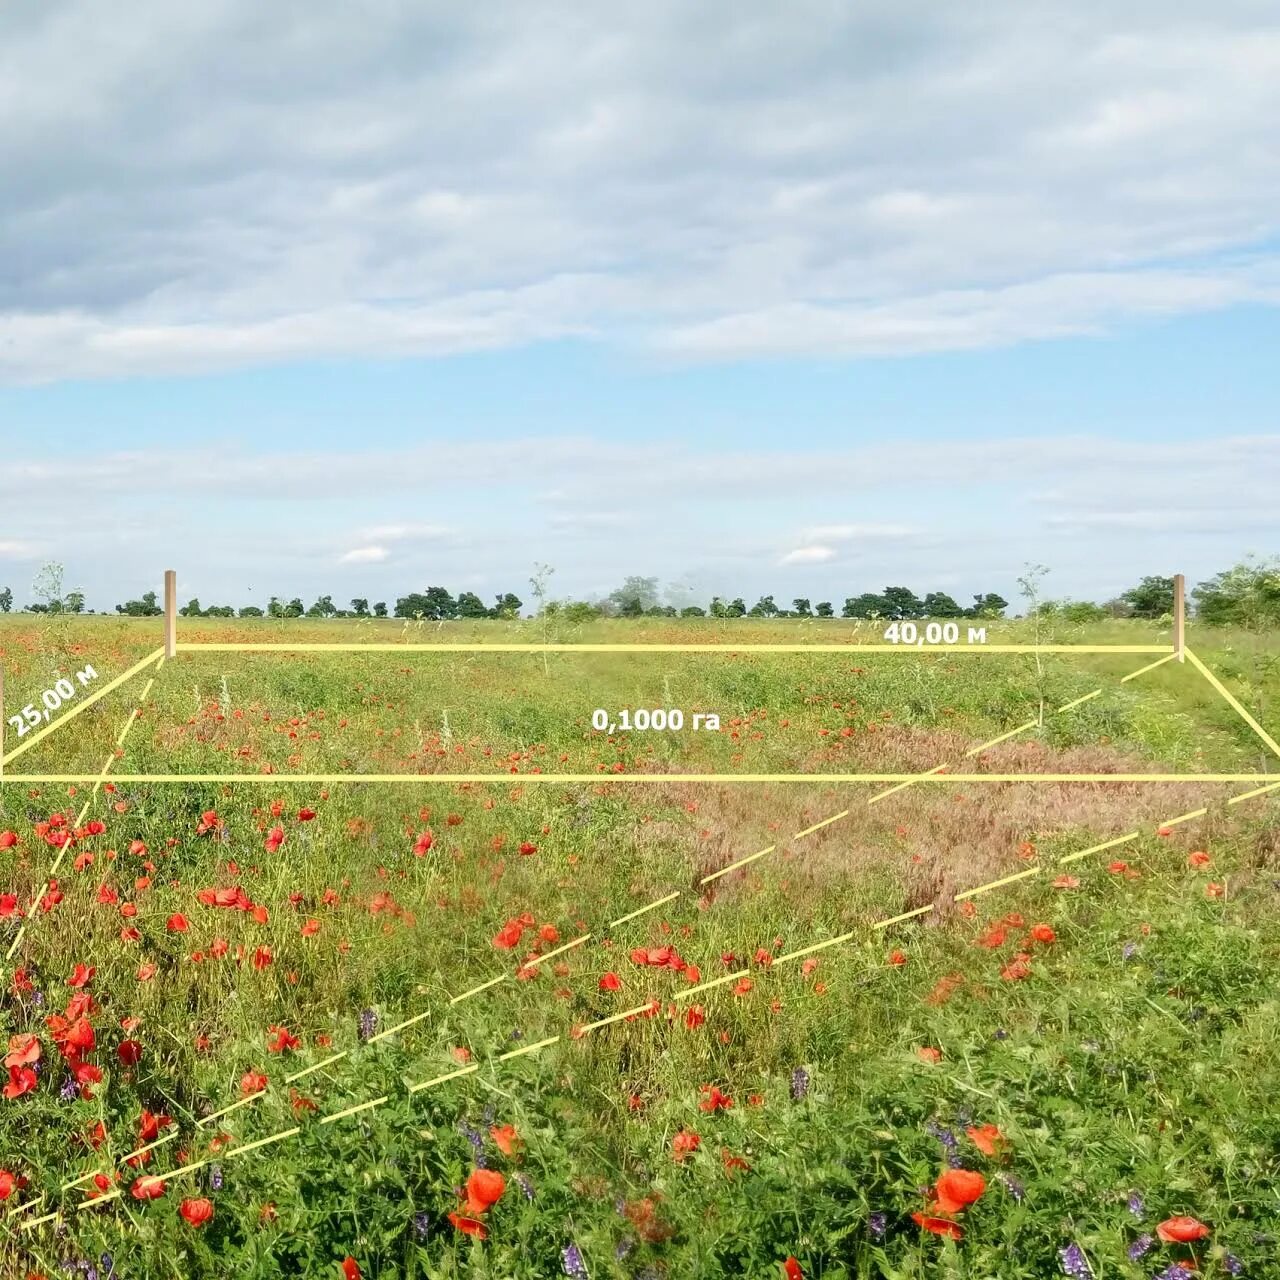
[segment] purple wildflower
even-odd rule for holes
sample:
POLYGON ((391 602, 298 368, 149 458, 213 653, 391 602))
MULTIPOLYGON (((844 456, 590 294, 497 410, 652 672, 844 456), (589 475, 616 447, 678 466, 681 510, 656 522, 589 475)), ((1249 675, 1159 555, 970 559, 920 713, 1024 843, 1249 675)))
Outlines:
POLYGON ((572 1280, 589 1280, 588 1272, 581 1251, 575 1243, 570 1243, 562 1249, 563 1273, 572 1280))
POLYGON ((802 1067, 796 1067, 792 1074, 790 1086, 792 1101, 800 1101, 806 1097, 810 1087, 810 1074, 802 1067))
POLYGON ((1128 1258, 1132 1261, 1139 1261, 1151 1249, 1154 1243, 1154 1237, 1148 1233, 1143 1233, 1128 1246, 1127 1252, 1128 1258))
POLYGON ((420 1211, 414 1215, 413 1220, 414 1231, 418 1239, 422 1240, 426 1238, 429 1232, 430 1218, 428 1213, 424 1211, 420 1211))
POLYGON ((484 1136, 481 1131, 460 1120, 457 1126, 459 1132, 465 1137, 472 1149, 474 1162, 477 1168, 483 1169, 488 1167, 488 1162, 484 1147, 484 1136))
POLYGON ((74 1077, 68 1077, 61 1087, 59 1093, 60 1099, 65 1102, 73 1100, 79 1096, 79 1084, 74 1077))
POLYGON ((1073 1242, 1059 1249, 1063 1274, 1074 1280, 1092 1280, 1093 1274, 1084 1252, 1077 1243, 1073 1242))
POLYGON ((884 1239, 887 1228, 887 1214, 881 1211, 877 1211, 870 1214, 868 1220, 868 1229, 873 1239, 880 1242, 884 1239))
POLYGON ((358 1033, 360 1041, 367 1042, 374 1035, 377 1024, 377 1013, 371 1008, 367 1008, 360 1011, 358 1022, 358 1033))
POLYGON ((1154 1280, 1195 1280, 1195 1274, 1180 1263, 1174 1261, 1165 1270, 1157 1274, 1154 1280))
POLYGON ((1011 1174, 1000 1173, 1000 1179, 1015 1202, 1022 1203, 1026 1195, 1025 1185, 1018 1179, 1011 1174))
POLYGON ((626 1258, 631 1252, 634 1247, 634 1241, 629 1237, 623 1237, 619 1241, 615 1248, 615 1258, 620 1261, 626 1258))
POLYGON ((1124 961, 1129 961, 1138 953, 1138 945, 1132 941, 1126 941, 1122 948, 1122 957, 1124 961))
POLYGON ((523 1173, 516 1173, 515 1179, 527 1201, 532 1202, 534 1198, 534 1188, 530 1179, 523 1173))
POLYGON ((216 1163, 210 1166, 209 1175, 209 1181, 210 1189, 215 1192, 221 1190, 223 1185, 223 1173, 220 1165, 216 1163))
POLYGON ((1135 1217, 1140 1218, 1144 1216, 1145 1212, 1145 1206, 1142 1196, 1136 1191, 1132 1191, 1128 1197, 1127 1206, 1130 1213, 1135 1217))
POLYGON ((1244 1275, 1244 1264, 1238 1257, 1229 1253, 1224 1257, 1224 1269, 1232 1276, 1244 1275))

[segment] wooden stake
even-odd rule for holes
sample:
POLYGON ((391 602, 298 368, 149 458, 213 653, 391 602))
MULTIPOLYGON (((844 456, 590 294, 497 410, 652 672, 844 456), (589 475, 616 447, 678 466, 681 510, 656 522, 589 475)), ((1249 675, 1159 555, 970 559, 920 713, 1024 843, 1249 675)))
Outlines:
POLYGON ((1174 591, 1173 618, 1173 648, 1179 662, 1185 662, 1185 577, 1181 573, 1173 577, 1174 591))
POLYGON ((177 609, 176 571, 167 569, 164 576, 165 622, 165 657, 170 660, 176 656, 177 609))

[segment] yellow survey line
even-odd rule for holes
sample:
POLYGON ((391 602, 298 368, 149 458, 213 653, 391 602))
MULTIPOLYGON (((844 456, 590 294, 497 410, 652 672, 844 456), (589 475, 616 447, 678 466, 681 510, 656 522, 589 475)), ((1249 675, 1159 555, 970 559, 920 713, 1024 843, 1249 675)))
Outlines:
POLYGON ((495 1060, 501 1062, 511 1060, 535 1052, 558 1042, 561 1037, 556 1035, 520 1048, 506 1052, 498 1056, 495 1060))
POLYGON ((1060 713, 1071 709, 1101 695, 1103 689, 1099 688, 1072 701, 1066 703, 1056 708, 1054 713, 1060 713))
POLYGON ((451 1005, 464 1001, 492 987, 509 980, 511 975, 504 972, 463 992, 450 998, 451 1005))
POLYGON ((916 653, 1085 653, 1165 653, 1167 645, 974 644, 934 645, 831 643, 798 644, 598 643, 400 643, 396 642, 324 643, 258 642, 250 643, 180 643, 176 646, 178 653, 219 652, 503 652, 512 653, 581 652, 662 653, 681 652, 704 653, 916 653))
POLYGON ((1168 662, 1176 659, 1179 655, 1176 652, 1167 654, 1163 657, 1121 678, 1121 684, 1137 678, 1144 674, 1161 666, 1168 662))
POLYGON ((479 1071, 480 1063, 473 1063, 427 1081, 425 1081, 409 1086, 408 1090, 410 1094, 434 1087, 447 1081, 479 1071))
POLYGON ((344 1110, 321 1117, 317 1122, 322 1125, 335 1122, 339 1120, 379 1106, 389 1101, 389 1096, 385 1095, 375 1099, 349 1107, 344 1110))
MULTIPOLYGON (((27 738, 4 758, 2 764, 6 766, 50 734, 62 728, 148 666, 163 657, 163 648, 153 652, 107 684, 96 690, 59 719, 27 738)), ((2 781, 19 780, 6 777, 2 781)), ((79 779, 84 782, 93 779, 79 779)))
MULTIPOLYGON (((1033 719, 965 752, 965 758, 974 756, 1004 741, 1028 730, 1039 726, 1039 720, 1033 719)), ((1067 704, 1067 706, 1058 708, 1058 711, 1062 711, 1075 704, 1067 704)), ((1091 697, 1102 691, 1098 690, 1093 694, 1087 696, 1091 697)))
POLYGON ((1201 674, 1224 699, 1228 704, 1248 725, 1277 757, 1280 757, 1280 746, 1232 694, 1221 681, 1190 648, 1185 648, 1186 656, 1201 674))
MULTIPOLYGON (((1251 782, 1268 780, 1275 775, 1254 772, 1210 773, 948 773, 941 777, 948 766, 943 765, 924 773, 852 773, 756 774, 752 773, 628 774, 605 773, 517 774, 485 773, 463 774, 249 774, 227 773, 189 774, 115 774, 115 782, 133 784, 246 783, 278 787, 294 784, 341 784, 479 785, 642 784, 869 784, 891 782, 899 785, 884 794, 919 783, 979 785, 989 783, 1170 783, 1251 782)), ((92 774, 6 774, 3 782, 50 785, 89 783, 97 778, 92 774)))
MULTIPOLYGON (((680 897, 682 892, 677 890, 640 908, 614 920, 608 921, 608 927, 615 927, 628 922, 651 910, 655 909, 680 897)), ((771 846, 765 852, 769 852, 775 846, 771 846)), ((700 883, 707 883, 706 878, 700 883)))

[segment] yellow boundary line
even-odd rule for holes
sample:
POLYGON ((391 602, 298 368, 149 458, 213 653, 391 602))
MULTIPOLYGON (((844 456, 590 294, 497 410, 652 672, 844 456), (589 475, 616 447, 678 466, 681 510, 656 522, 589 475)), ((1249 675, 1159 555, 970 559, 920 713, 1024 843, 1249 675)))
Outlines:
MULTIPOLYGON (((949 773, 943 765, 925 774, 901 773, 807 773, 803 774, 689 773, 640 774, 593 773, 362 774, 116 774, 115 781, 133 784, 245 783, 263 785, 363 783, 368 784, 467 785, 489 784, 511 786, 570 784, 684 784, 688 783, 731 784, 869 784, 890 782, 909 786, 921 782, 979 785, 993 783, 1218 783, 1263 781, 1275 776, 1258 772, 1208 773, 949 773)), ((94 782, 96 774, 6 774, 2 782, 50 785, 94 782)))
MULTIPOLYGON (((12 751, 3 757, 2 765, 6 766, 50 734, 61 729, 101 699, 122 685, 149 665, 163 659, 164 651, 161 647, 107 684, 98 689, 53 723, 26 738, 12 751)), ((77 781, 93 781, 90 777, 77 779, 77 781)), ((3 781, 12 780, 6 776, 3 781)))
POLYGON ((1222 682, 1211 670, 1189 647, 1184 650, 1187 657, 1198 671, 1257 735, 1276 756, 1280 758, 1280 746, 1236 698, 1231 693, 1222 682))
POLYGON ((664 653, 680 652, 705 653, 918 653, 1093 653, 1167 653, 1168 645, 1112 645, 922 644, 845 644, 825 643, 801 644, 593 643, 408 643, 386 642, 354 643, 299 643, 277 642, 234 643, 224 642, 196 643, 184 642, 177 645, 177 653, 220 652, 510 652, 521 653, 569 652, 664 653))

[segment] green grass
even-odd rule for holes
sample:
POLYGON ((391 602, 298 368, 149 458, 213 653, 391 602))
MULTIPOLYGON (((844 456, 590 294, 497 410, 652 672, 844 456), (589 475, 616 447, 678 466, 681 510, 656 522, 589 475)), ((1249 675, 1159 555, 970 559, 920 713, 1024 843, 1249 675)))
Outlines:
MULTIPOLYGON (((1190 1250, 1160 1243, 1136 1263, 1125 1250, 1164 1217, 1192 1213, 1213 1231, 1195 1250, 1204 1274, 1224 1274, 1227 1253, 1266 1276, 1280 1214, 1276 975, 1278 807, 1274 797, 1227 809, 1228 787, 913 787, 869 808, 867 787, 628 785, 611 772, 923 771, 1097 686, 1103 695, 988 754, 988 769, 1270 770, 1253 734, 1190 667, 1174 663, 1120 686, 1148 658, 931 655, 181 655, 162 670, 112 772, 274 772, 265 786, 136 784, 99 792, 57 879, 58 902, 34 912, 6 975, 3 1034, 41 1039, 36 1087, 0 1102, 0 1167, 28 1180, 3 1206, 42 1205, 1 1219, 0 1273, 22 1275, 110 1252, 121 1277, 335 1275, 349 1254, 367 1276, 558 1276, 573 1242, 593 1277, 778 1276, 793 1255, 807 1276, 1053 1277, 1073 1241, 1099 1276, 1146 1277, 1190 1250), (922 1231, 911 1218, 945 1165, 940 1132, 987 1182, 956 1243, 922 1231), (69 1069, 47 1018, 67 1008, 75 964, 91 965, 93 1097, 59 1096, 69 1069), (722 731, 606 736, 589 728, 595 706, 717 711, 722 731), (479 1153, 508 1180, 479 1243, 448 1220, 479 1153), (290 784, 289 771, 493 773, 470 787, 290 784), (689 972, 638 964, 631 952, 666 945, 706 981, 743 968, 749 976, 691 995, 689 972), (1054 858, 1137 828, 1144 837, 1069 866, 1079 887, 1052 889, 1054 858), (1047 874, 973 899, 972 916, 950 904, 954 892, 1028 868, 1038 856, 1047 874), (137 1146, 142 1108, 174 1121, 143 1167, 117 1164, 137 1146), (120 1168, 122 1196, 94 1209, 66 1180, 120 1168), (525 786, 531 770, 601 772, 598 785, 525 786), (262 913, 203 904, 198 891, 238 885, 262 913), (210 1160, 170 1179, 152 1202, 132 1195, 134 1179, 210 1160), (984 1155, 963 1131, 989 1123, 1008 1138, 1001 1155, 984 1155), (851 931, 808 967, 769 959, 851 931), (385 1041, 363 1042, 360 1011, 381 1031, 427 1010, 431 1015, 385 1041), (200 1124, 241 1099, 246 1072, 268 1075, 266 1096, 200 1124), (657 1010, 579 1037, 573 1029, 653 1001, 657 1010), (194 1229, 177 1212, 183 1198, 208 1198, 214 1218, 194 1229), (588 932, 590 940, 518 978, 521 963, 588 932), (1207 818, 1155 836, 1158 821, 1209 801, 1207 818), (701 877, 767 845, 774 851, 710 885, 701 877), (997 948, 976 944, 1008 912, 1022 916, 997 948), (627 924, 608 922, 678 889, 678 899, 627 924), (417 1093, 407 1087, 459 1069, 462 1058, 481 1069, 417 1093), (933 902, 932 914, 885 930, 876 921, 933 902), (494 946, 504 925, 531 918, 516 949, 494 946), (510 1123, 521 1139, 512 1155, 499 1150, 489 1130, 510 1123), (226 1151, 297 1126, 302 1132, 240 1156, 226 1151), (671 1145, 679 1132, 699 1134, 698 1149, 677 1161, 671 1145), (846 808, 849 817, 799 841, 792 834, 846 808), (322 1118, 384 1096, 378 1107, 326 1124, 322 1118), (66 1225, 16 1226, 59 1208, 66 1225), (1036 922, 1053 926, 1053 944, 1026 941, 1036 922), (284 1079, 339 1052, 345 1056, 291 1084, 284 1079), (498 1062, 499 1055, 555 1037, 543 1050, 498 1062), (505 980, 466 1000, 450 999, 499 974, 505 980), (701 1110, 712 1084, 734 1105, 701 1110), (84 1139, 100 1121, 107 1137, 96 1151, 84 1139), (279 1026, 299 1045, 271 1051, 279 1026)), ((14 760, 0 794, 0 829, 20 838, 0 855, 0 889, 23 906, 42 890, 57 852, 41 825, 57 812, 73 821, 91 792, 16 782, 14 772, 98 772, 141 692, 145 673, 14 760)), ((104 683, 156 646, 155 624, 86 619, 0 623, 7 704, 19 706, 89 660, 104 683)), ((864 625, 744 622, 597 624, 554 639, 878 640, 864 625)), ((299 623, 183 624, 183 638, 540 638, 538 623, 418 629, 299 623)), ((1189 642, 1266 724, 1278 681, 1270 647, 1249 637, 1193 630, 1189 642)), ((1157 630, 1117 624, 1049 636, 1058 642, 1161 643, 1157 630)), ((990 624, 990 640, 1025 641, 1022 624, 990 624)))

